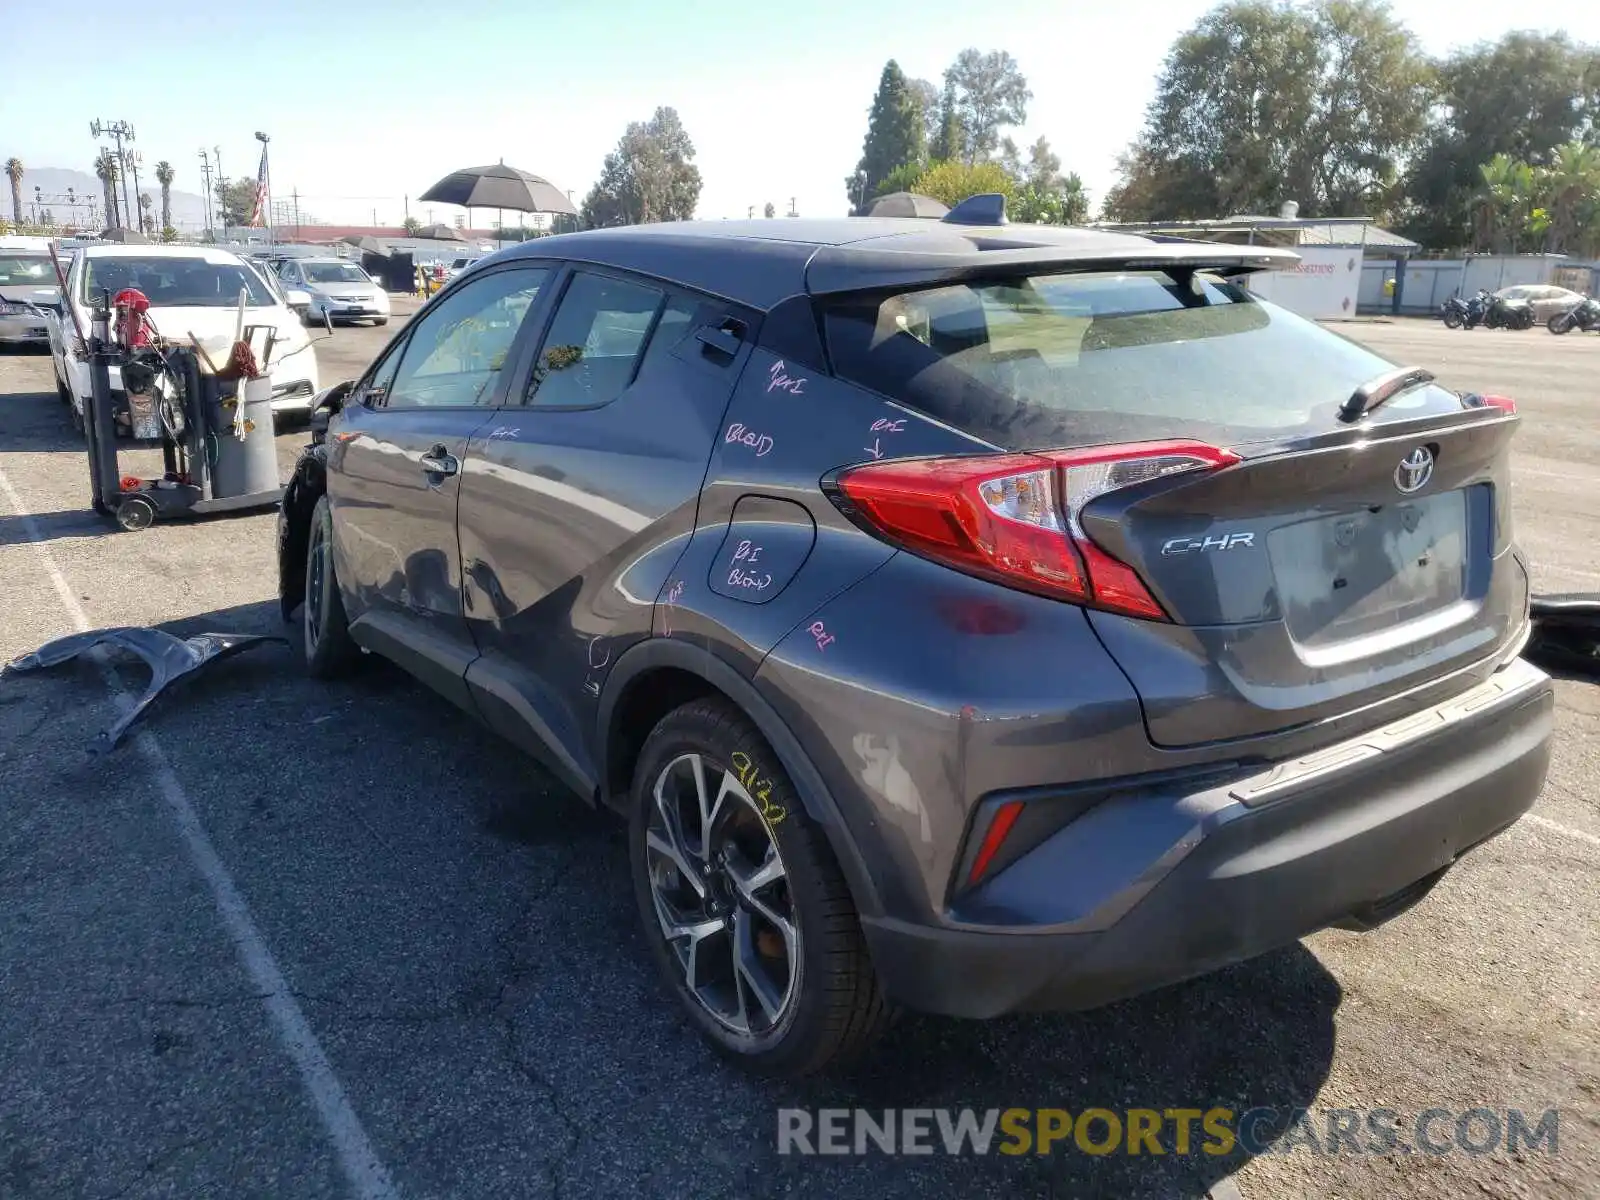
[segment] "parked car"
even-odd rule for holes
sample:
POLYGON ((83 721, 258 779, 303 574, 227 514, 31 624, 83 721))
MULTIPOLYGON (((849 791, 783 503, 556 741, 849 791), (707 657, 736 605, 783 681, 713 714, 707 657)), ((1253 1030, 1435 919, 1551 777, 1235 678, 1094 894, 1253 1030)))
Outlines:
POLYGON ((1575 306, 1584 298, 1581 293, 1553 285, 1537 284, 1525 284, 1502 288, 1494 294, 1497 298, 1515 301, 1527 301, 1532 310, 1532 323, 1547 324, 1550 318, 1575 306))
POLYGON ((1250 294, 1244 277, 1295 261, 1285 250, 1175 242, 1061 227, 974 228, 960 207, 942 222, 880 219, 665 224, 554 236, 504 250, 448 285, 357 379, 328 390, 280 509, 281 609, 300 618, 309 673, 330 680, 358 667, 364 649, 393 660, 537 758, 584 799, 627 817, 629 867, 648 950, 686 1017, 720 1050, 759 1070, 799 1075, 861 1052, 897 1005, 978 1019, 1026 1009, 1094 1007, 1260 954, 1329 925, 1368 930, 1417 903, 1461 856, 1514 823, 1539 794, 1549 762, 1551 682, 1518 656, 1528 635, 1529 573, 1510 536, 1508 451, 1519 421, 1510 400, 1459 395, 1250 294))
POLYGON ((17 345, 48 346, 51 315, 60 312, 60 292, 54 265, 47 250, 28 245, 10 243, 0 237, 0 346, 17 345))
POLYGON ((374 280, 357 264, 335 257, 287 259, 279 265, 279 277, 286 287, 304 290, 310 297, 310 304, 305 314, 307 322, 321 322, 326 318, 335 322, 369 321, 376 326, 387 325, 391 312, 389 298, 382 285, 374 280))
MULTIPOLYGON (((232 346, 240 290, 246 292, 246 324, 275 328, 276 345, 269 368, 275 414, 308 413, 319 384, 315 352, 309 336, 289 303, 297 297, 270 288, 256 269, 233 252, 216 247, 101 244, 79 249, 67 274, 68 304, 77 311, 78 328, 66 308, 51 322, 49 337, 58 392, 72 408, 75 422, 81 422, 90 387, 89 362, 77 329, 90 330, 92 302, 105 292, 113 297, 126 287, 142 291, 150 301, 148 316, 161 336, 182 343, 195 334, 215 360, 222 361, 232 346)), ((111 367, 110 384, 117 412, 127 412, 119 368, 111 367)))

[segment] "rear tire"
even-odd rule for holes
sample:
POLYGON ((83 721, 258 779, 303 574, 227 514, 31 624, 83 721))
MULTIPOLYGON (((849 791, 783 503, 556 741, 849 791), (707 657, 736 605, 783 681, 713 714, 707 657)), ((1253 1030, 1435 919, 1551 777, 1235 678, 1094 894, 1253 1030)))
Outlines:
POLYGON ((331 510, 327 497, 319 497, 312 514, 308 538, 304 601, 302 607, 302 631, 307 670, 312 679, 331 680, 348 676, 359 661, 360 651, 350 636, 346 615, 336 578, 331 546, 331 510))
POLYGON ((643 931, 664 982, 693 1023, 718 1052, 756 1073, 795 1078, 842 1065, 861 1055, 882 1033, 894 1014, 880 989, 851 894, 823 833, 806 813, 776 758, 746 717, 722 698, 705 698, 678 708, 657 724, 641 751, 630 794, 629 859, 643 931))
POLYGON ((1547 328, 1550 333, 1557 335, 1562 335, 1570 331, 1574 326, 1574 321, 1571 313, 1558 313, 1550 318, 1547 324, 1547 328))
POLYGON ((1443 316, 1443 322, 1446 328, 1454 330, 1460 328, 1463 323, 1463 318, 1458 312, 1452 311, 1447 311, 1443 316))
POLYGON ((373 325, 376 327, 381 327, 386 326, 389 322, 389 318, 386 317, 382 318, 374 319, 373 325))

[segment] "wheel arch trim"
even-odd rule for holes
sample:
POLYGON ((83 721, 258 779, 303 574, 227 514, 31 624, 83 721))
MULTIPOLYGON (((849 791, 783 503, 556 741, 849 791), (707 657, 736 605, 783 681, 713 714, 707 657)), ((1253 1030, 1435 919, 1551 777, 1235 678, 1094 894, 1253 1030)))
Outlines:
POLYGON ((858 912, 862 918, 882 916, 882 902, 859 847, 824 779, 787 725, 750 681, 708 650, 682 640, 657 637, 638 643, 619 657, 608 676, 598 706, 595 761, 600 765, 602 803, 606 801, 611 790, 610 752, 617 711, 632 689, 655 671, 672 668, 692 674, 723 695, 751 720, 783 766, 808 816, 821 827, 850 888, 858 912))

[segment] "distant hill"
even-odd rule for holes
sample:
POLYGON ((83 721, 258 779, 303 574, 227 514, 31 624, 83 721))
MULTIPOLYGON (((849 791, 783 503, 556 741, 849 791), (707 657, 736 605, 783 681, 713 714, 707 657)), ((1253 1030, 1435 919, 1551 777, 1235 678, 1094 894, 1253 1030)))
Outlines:
MULTIPOLYGON (((27 167, 22 183, 22 197, 25 217, 33 200, 35 187, 39 188, 43 204, 50 209, 57 220, 65 222, 68 218, 64 197, 70 187, 79 198, 78 218, 80 222, 86 214, 82 206, 83 198, 94 200, 97 210, 101 205, 101 182, 91 171, 44 167, 37 168, 27 167)), ((205 203, 201 194, 174 187, 171 196, 172 218, 174 226, 181 230, 197 231, 204 228, 205 203)), ((140 190, 151 196, 157 221, 160 216, 160 187, 154 176, 154 162, 147 162, 139 173, 140 190)), ((10 194, 4 178, 0 176, 0 216, 11 217, 10 194)), ((200 183, 198 166, 186 172, 180 165, 178 180, 188 182, 192 188, 200 183)), ((131 178, 128 184, 128 194, 132 194, 131 178)))

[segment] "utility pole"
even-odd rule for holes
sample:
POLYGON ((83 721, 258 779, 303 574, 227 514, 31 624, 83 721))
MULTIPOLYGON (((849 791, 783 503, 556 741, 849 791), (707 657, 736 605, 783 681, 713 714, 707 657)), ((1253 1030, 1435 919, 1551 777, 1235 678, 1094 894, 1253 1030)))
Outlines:
MULTIPOLYGON (((219 240, 226 237, 227 215, 221 197, 218 195, 214 208, 215 218, 215 225, 219 228, 213 235, 219 240)), ((217 185, 219 189, 223 188, 226 182, 226 178, 221 167, 220 146, 213 146, 213 152, 217 185)))
POLYGON ((202 165, 202 172, 204 184, 203 200, 204 204, 204 219, 206 231, 214 237, 213 211, 212 172, 211 164, 206 150, 202 147, 199 152, 202 165))
POLYGON ((790 209, 787 215, 789 217, 794 218, 799 216, 796 205, 796 197, 791 197, 790 209))
POLYGON ((138 169, 142 162, 142 155, 137 151, 130 151, 127 156, 128 163, 132 170, 134 186, 134 206, 135 227, 138 232, 144 233, 144 211, 140 189, 138 169))
POLYGON ((123 120, 103 121, 97 119, 91 123, 91 136, 98 138, 104 136, 112 138, 116 141, 116 160, 122 173, 124 211, 132 212, 127 203, 127 164, 124 154, 124 141, 130 142, 134 140, 135 132, 131 124, 123 120))
POLYGON ((300 226, 300 217, 298 205, 298 195, 297 186, 292 190, 293 206, 293 218, 295 230, 294 236, 298 241, 300 226))

